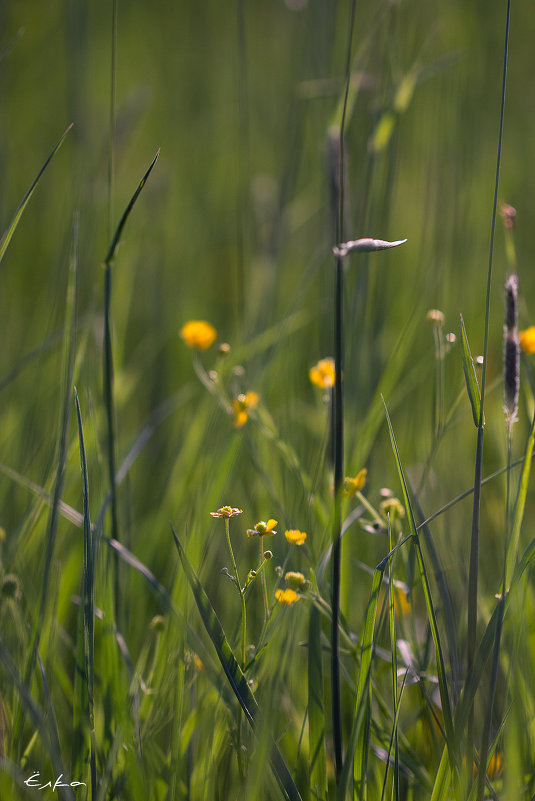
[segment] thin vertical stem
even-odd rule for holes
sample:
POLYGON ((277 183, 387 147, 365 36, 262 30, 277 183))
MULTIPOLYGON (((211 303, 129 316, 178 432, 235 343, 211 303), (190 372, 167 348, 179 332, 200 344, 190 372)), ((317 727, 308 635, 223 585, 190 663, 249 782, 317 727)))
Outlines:
POLYGON ((261 575, 261 580, 262 590, 264 609, 264 623, 266 622, 269 615, 269 605, 267 587, 267 581, 265 573, 263 566, 265 562, 262 539, 262 537, 259 537, 259 543, 260 561, 259 563, 261 575))
MULTIPOLYGON (((243 671, 245 667, 246 641, 246 615, 245 592, 240 582, 237 565, 231 543, 229 525, 229 518, 225 516, 224 520, 227 543, 230 554, 237 587, 240 595, 241 607, 241 667, 243 671)), ((245 776, 244 752, 242 750, 242 710, 240 706, 238 711, 237 734, 237 756, 238 766, 242 780, 245 776)))
MULTIPOLYGON (((471 539, 468 596, 468 606, 467 679, 470 678, 473 668, 476 650, 478 579, 480 511, 484 427, 484 410, 490 318, 490 303, 495 229, 497 212, 499 181, 501 163, 508 55, 511 0, 507 1, 505 33, 499 129, 492 217, 490 239, 485 311, 485 321, 480 413, 477 440, 471 539)), ((473 757, 473 705, 471 706, 468 722, 467 765, 471 765, 473 757)))
MULTIPOLYGON (((336 776, 340 776, 343 764, 343 750, 341 708, 339 637, 340 590, 341 580, 341 554, 342 494, 344 463, 343 443, 344 439, 343 400, 343 259, 339 253, 335 258, 334 356, 335 360, 335 377, 333 402, 334 468, 334 502, 332 568, 332 612, 331 635, 331 682, 333 739, 336 776)), ((336 243, 342 242, 344 230, 344 199, 345 195, 344 178, 345 169, 344 152, 344 134, 351 69, 351 53, 356 1, 352 1, 351 8, 345 77, 346 79, 344 101, 340 129, 339 156, 339 184, 338 205, 336 219, 336 243)))

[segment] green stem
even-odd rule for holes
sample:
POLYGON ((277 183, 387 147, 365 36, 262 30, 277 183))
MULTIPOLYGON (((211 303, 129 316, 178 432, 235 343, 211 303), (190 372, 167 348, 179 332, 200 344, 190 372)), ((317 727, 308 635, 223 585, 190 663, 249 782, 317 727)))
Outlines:
POLYGON ((242 633, 241 638, 241 664, 242 670, 245 666, 245 656, 246 634, 246 615, 245 594, 239 578, 237 565, 233 551, 230 537, 229 524, 229 518, 225 518, 225 527, 227 542, 232 562, 237 587, 240 595, 241 607, 241 629, 242 633))
POLYGON ((259 565, 259 570, 261 574, 261 581, 263 598, 264 608, 264 621, 266 621, 269 615, 269 608, 267 586, 267 582, 264 567, 266 560, 264 557, 263 545, 262 542, 262 537, 259 537, 260 561, 259 565))

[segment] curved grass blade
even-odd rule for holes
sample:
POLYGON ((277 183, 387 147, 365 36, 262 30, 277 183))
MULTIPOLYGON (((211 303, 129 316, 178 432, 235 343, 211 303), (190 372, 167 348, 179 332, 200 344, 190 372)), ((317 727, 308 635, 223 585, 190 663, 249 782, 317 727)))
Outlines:
POLYGON ((327 778, 325 740, 325 721, 323 671, 321 637, 321 613, 315 606, 311 606, 309 625, 308 650, 308 702, 310 765, 310 795, 316 801, 327 801, 327 778))
MULTIPOLYGON (((477 429, 480 425, 481 413, 481 396, 474 364, 469 345, 463 318, 460 314, 461 330, 461 340, 462 346, 461 351, 463 368, 467 390, 472 410, 474 424, 477 429)), ((484 416, 481 423, 484 425, 484 416)))
MULTIPOLYGON (((258 711, 258 706, 245 677, 233 654, 217 615, 188 558, 173 527, 171 526, 173 536, 186 577, 191 588, 204 625, 216 650, 220 662, 229 683, 244 712, 247 719, 254 731, 255 725, 255 718, 258 711)), ((290 801, 301 801, 301 796, 277 747, 273 742, 271 754, 271 762, 272 768, 282 790, 290 801)))
POLYGON ((109 266, 114 258, 116 249, 119 243, 123 229, 136 201, 144 186, 152 170, 155 165, 160 153, 160 148, 148 168, 122 215, 104 261, 105 265, 109 266))
POLYGON ((457 771, 459 764, 458 750, 454 735, 454 728, 443 654, 438 628, 435 609, 433 604, 427 572, 408 491, 407 483, 401 463, 393 429, 388 410, 385 402, 385 410, 392 447, 402 488, 404 503, 412 537, 415 544, 419 572, 423 590, 429 622, 435 650, 439 687, 446 737, 450 759, 453 769, 457 771))
POLYGON ((52 158, 62 145, 63 141, 73 126, 73 123, 71 123, 60 138, 41 168, 25 195, 14 215, 8 227, 4 232, 0 240, 0 262, 1 262, 16 228, 29 201, 41 177, 52 158))

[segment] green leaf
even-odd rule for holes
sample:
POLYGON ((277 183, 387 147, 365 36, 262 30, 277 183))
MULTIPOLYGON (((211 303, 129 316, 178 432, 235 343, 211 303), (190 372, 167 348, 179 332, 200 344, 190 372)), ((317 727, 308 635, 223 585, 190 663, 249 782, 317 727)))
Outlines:
MULTIPOLYGON (((171 526, 173 536, 185 574, 191 588, 204 625, 216 650, 217 655, 230 685, 243 710, 250 725, 255 731, 255 718, 258 712, 258 705, 249 687, 247 680, 233 654, 217 615, 184 550, 173 527, 171 526)), ((273 771, 286 797, 291 801, 302 801, 298 790, 276 745, 272 742, 271 751, 271 763, 273 771)))
POLYGON ((468 341, 463 318, 461 314, 460 318, 461 324, 461 338, 462 348, 461 348, 463 368, 469 398, 472 410, 474 424, 476 428, 484 424, 484 415, 482 418, 481 405, 481 397, 475 368, 468 341))

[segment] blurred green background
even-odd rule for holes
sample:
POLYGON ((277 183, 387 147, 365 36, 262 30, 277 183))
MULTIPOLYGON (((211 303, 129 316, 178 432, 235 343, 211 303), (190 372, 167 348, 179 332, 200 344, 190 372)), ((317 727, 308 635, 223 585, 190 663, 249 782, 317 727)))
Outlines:
MULTIPOLYGON (((306 528, 313 557, 318 558, 329 537, 327 521, 310 501, 310 491, 329 508, 329 478, 325 454, 327 419, 320 392, 309 384, 308 370, 318 359, 332 354, 333 243, 327 162, 328 132, 343 94, 350 7, 348 2, 260 0, 118 3, 112 198, 109 205, 112 4, 104 1, 0 2, 0 222, 3 231, 50 150, 71 121, 75 125, 42 178, 0 266, 0 319, 4 319, 0 363, 0 461, 50 491, 58 433, 62 335, 74 213, 79 212, 79 314, 76 380, 84 418, 93 517, 97 515, 107 490, 102 364, 104 258, 118 219, 159 147, 160 157, 127 223, 113 269, 112 314, 119 465, 156 409, 169 398, 169 414, 156 428, 119 490, 120 527, 124 541, 167 587, 172 585, 178 568, 167 521, 191 538, 191 556, 228 622, 239 606, 218 570, 228 561, 223 535, 207 512, 227 503, 244 508, 235 536, 259 519, 276 518, 282 528, 306 528), (252 389, 261 395, 260 424, 252 418, 241 431, 195 377, 191 355, 177 333, 185 320, 208 319, 233 349, 219 370, 231 394, 252 389)), ((377 504, 381 487, 399 489, 378 391, 384 391, 407 472, 416 487, 433 442, 434 345, 426 311, 435 307, 445 312, 445 330, 459 335, 459 313, 463 314, 474 356, 482 352, 485 293, 497 148, 506 3, 490 0, 357 2, 352 59, 356 96, 347 124, 347 237, 408 238, 407 244, 391 252, 353 257, 345 277, 347 474, 368 467, 367 495, 377 504)), ((535 110, 531 89, 535 16, 528 2, 513 6, 501 176, 499 197, 517 208, 516 246, 520 284, 520 326, 534 323, 532 255, 535 251, 533 157, 535 110)), ((5 568, 22 579, 25 607, 31 619, 38 603, 45 510, 19 483, 0 475, 0 522, 7 533, 0 555, 5 568)), ((418 497, 427 516, 472 484, 476 434, 467 397, 462 395, 418 497)), ((501 384, 503 284, 507 271, 502 224, 497 221, 491 306, 485 475, 505 465, 506 443, 501 384)), ((469 499, 438 520, 432 531, 461 610, 468 563, 471 509, 469 499)), ((506 481, 498 478, 483 495, 482 585, 491 598, 499 578, 506 481)), ((386 539, 352 530, 345 549, 343 605, 358 626, 369 584, 350 581, 358 559, 374 566, 387 551, 386 539)), ((78 592, 81 538, 70 522, 62 521, 55 555, 67 625, 70 594, 78 592)), ((128 642, 135 651, 157 606, 136 578, 125 576, 124 597, 133 596, 128 642)), ((457 343, 445 358, 444 408, 447 417, 465 386, 457 343)), ((73 421, 64 501, 82 509, 77 436, 73 421)), ((520 457, 529 424, 523 394, 513 456, 520 457)), ((243 565, 256 560, 256 544, 239 540, 243 565)), ((215 350, 200 356, 207 370, 215 367, 215 350)), ((280 562, 289 550, 279 542, 274 550, 280 562)))

